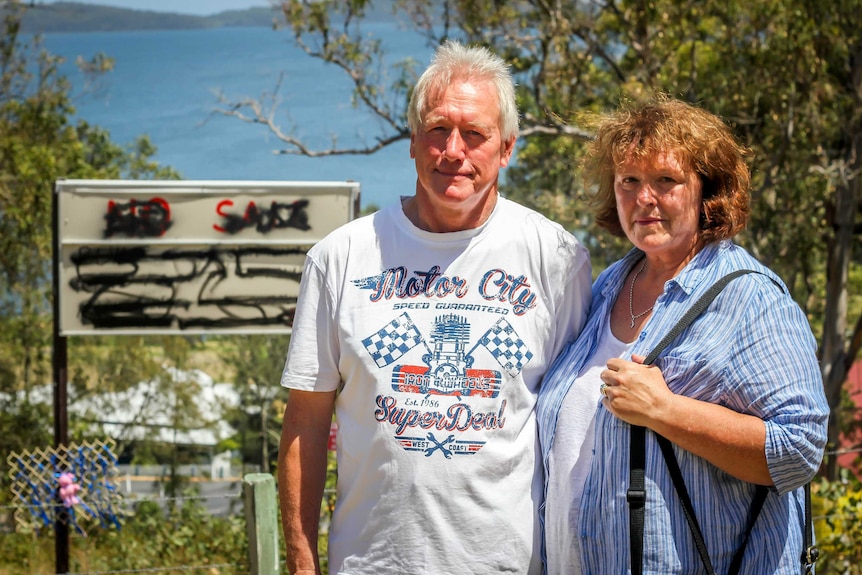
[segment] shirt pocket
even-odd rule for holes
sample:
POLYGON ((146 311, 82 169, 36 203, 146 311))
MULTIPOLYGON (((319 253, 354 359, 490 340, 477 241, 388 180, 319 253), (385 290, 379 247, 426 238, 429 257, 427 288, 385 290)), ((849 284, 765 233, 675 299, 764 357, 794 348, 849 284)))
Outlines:
POLYGON ((669 388, 673 393, 708 402, 717 403, 721 395, 720 372, 713 368, 705 359, 670 355, 659 358, 656 362, 669 388))

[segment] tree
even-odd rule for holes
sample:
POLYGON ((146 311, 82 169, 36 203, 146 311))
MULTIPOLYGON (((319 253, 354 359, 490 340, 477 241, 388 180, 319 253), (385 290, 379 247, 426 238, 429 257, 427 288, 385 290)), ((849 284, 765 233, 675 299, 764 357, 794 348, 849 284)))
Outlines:
POLYGON ((233 379, 240 401, 233 418, 234 425, 239 431, 243 460, 259 461, 263 473, 270 473, 271 462, 276 460, 281 427, 281 420, 287 391, 278 385, 289 341, 287 335, 248 335, 241 338, 227 336, 222 340, 225 344, 225 364, 233 373, 233 379))
MULTIPOLYGON (((862 125, 862 0, 837 0, 826 5, 809 0, 722 1, 610 0, 586 3, 575 0, 446 0, 435 4, 421 0, 394 0, 392 11, 435 46, 449 36, 488 46, 511 63, 519 81, 518 95, 522 118, 517 163, 507 170, 501 192, 542 211, 577 232, 590 247, 597 270, 617 258, 626 246, 594 228, 577 168, 585 143, 591 136, 591 116, 626 100, 661 91, 699 104, 723 117, 752 151, 752 219, 740 241, 787 282, 819 337, 824 384, 832 412, 829 428, 830 447, 836 447, 840 431, 842 384, 862 345, 862 313, 861 286, 851 284, 851 269, 861 261, 857 246, 862 210, 859 184, 862 125)), ((383 54, 378 40, 362 32, 362 20, 381 4, 366 0, 288 0, 282 3, 285 22, 295 41, 308 55, 340 67, 354 82, 353 102, 382 118, 376 141, 366 147, 313 149, 292 133, 279 127, 272 99, 222 100, 221 113, 266 126, 284 145, 280 153, 313 156, 371 152, 409 136, 404 111, 416 70, 407 63, 397 63, 394 83, 380 85, 383 54)), ((835 478, 833 457, 827 471, 835 478)))
POLYGON ((207 406, 202 400, 202 386, 195 371, 189 369, 191 353, 202 346, 199 339, 188 336, 92 336, 85 338, 73 338, 70 343, 71 356, 76 358, 70 374, 70 407, 75 412, 73 434, 78 438, 109 435, 116 441, 116 454, 131 453, 133 463, 169 463, 173 474, 177 466, 188 462, 178 460, 177 435, 193 431, 213 429, 216 423, 205 410, 207 406), (172 430, 172 437, 154 431, 172 430), (103 431, 108 423, 113 433, 107 434, 103 431))
MULTIPOLYGON (((173 170, 159 166, 150 159, 156 150, 145 136, 127 148, 114 144, 106 131, 82 121, 73 124, 74 109, 71 104, 69 82, 59 71, 61 59, 43 50, 39 37, 29 38, 20 35, 20 23, 25 8, 22 2, 12 1, 0 5, 0 15, 3 19, 0 31, 0 389, 3 405, 0 418, 29 418, 35 412, 29 398, 32 389, 50 382, 52 317, 51 276, 52 239, 51 211, 54 182, 60 178, 177 178, 173 170)), ((22 441, 50 428, 50 421, 42 421, 43 427, 16 425, 5 420, 22 441)), ((112 61, 101 55, 82 65, 88 74, 110 71, 112 61)), ((18 445, 13 435, 3 434, 0 442, 18 445)), ((70 372, 76 368, 73 357, 70 372)))

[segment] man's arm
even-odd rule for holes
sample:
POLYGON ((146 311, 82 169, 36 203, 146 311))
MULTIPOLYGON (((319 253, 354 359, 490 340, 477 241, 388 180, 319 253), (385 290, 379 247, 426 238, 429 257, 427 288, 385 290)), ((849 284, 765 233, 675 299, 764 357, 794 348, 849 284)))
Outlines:
POLYGON ((325 483, 327 460, 327 446, 336 392, 314 392, 291 390, 284 416, 281 441, 279 446, 278 487, 286 549, 286 561, 289 572, 295 575, 321 575, 317 544, 321 504, 325 483))

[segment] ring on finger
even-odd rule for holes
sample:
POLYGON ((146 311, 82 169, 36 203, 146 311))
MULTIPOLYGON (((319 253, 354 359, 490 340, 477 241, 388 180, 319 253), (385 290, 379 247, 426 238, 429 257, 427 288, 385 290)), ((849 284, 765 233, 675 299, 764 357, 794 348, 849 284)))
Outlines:
POLYGON ((604 383, 603 382, 600 386, 600 393, 601 393, 603 397, 607 397, 607 393, 606 391, 609 386, 608 384, 604 383))

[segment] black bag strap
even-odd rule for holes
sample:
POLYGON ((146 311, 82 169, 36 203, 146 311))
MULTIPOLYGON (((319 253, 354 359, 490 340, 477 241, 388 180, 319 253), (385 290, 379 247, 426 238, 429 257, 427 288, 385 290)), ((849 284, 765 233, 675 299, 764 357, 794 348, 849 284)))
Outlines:
MULTIPOLYGON (((645 447, 646 429, 641 426, 631 426, 630 468, 629 487, 627 491, 630 519, 630 546, 631 574, 636 575, 642 574, 643 546, 645 515, 645 447)), ((721 278, 702 295, 646 357, 643 365, 651 365, 668 345, 703 312, 728 283, 737 277, 751 272, 753 270, 737 270, 721 278)), ((713 574, 704 546, 703 552, 699 549, 702 558, 706 557, 707 572, 713 574)))
POLYGON ((819 550, 813 542, 813 525, 811 503, 811 487, 809 482, 804 486, 805 506, 805 521, 803 539, 803 553, 801 558, 803 575, 811 575, 813 572, 813 567, 819 556, 819 550))
MULTIPOLYGON (((630 532, 631 574, 638 575, 642 574, 643 543, 645 516, 645 428, 641 426, 631 426, 630 480, 627 498, 630 510, 630 532)), ((676 490, 682 504, 684 514, 693 536, 699 555, 707 573, 711 575, 715 573, 683 478, 670 441, 656 433, 657 439, 676 490)), ((744 274, 757 272, 743 269, 734 271, 721 278, 703 294, 647 356, 643 364, 651 365, 663 350, 703 312, 730 281, 744 274)), ((745 551, 751 533, 765 501, 768 491, 767 487, 758 485, 749 511, 749 518, 743 540, 730 565, 729 575, 738 575, 745 551)), ((805 485, 806 500, 804 546, 805 550, 802 557, 803 573, 809 574, 819 552, 811 543, 810 483, 805 485)))
POLYGON ((630 466, 629 485, 626 496, 629 507, 630 525, 630 558, 632 575, 641 575, 643 570, 643 548, 645 517, 645 503, 646 499, 645 486, 645 426, 631 426, 630 466))
MULTIPOLYGON (((675 487, 683 507, 683 512, 693 537, 702 562, 708 574, 714 575, 715 571, 708 556, 708 551, 683 477, 673 450, 671 442, 664 437, 657 434, 656 436, 675 487)), ((768 494, 768 489, 762 485, 756 485, 755 492, 749 511, 749 516, 742 542, 734 555, 728 570, 728 575, 737 575, 740 571, 743 558, 751 533, 768 494)))
POLYGON ((744 536, 743 540, 734 557, 729 568, 729 574, 734 575, 739 573, 746 548, 755 524, 768 494, 768 487, 761 485, 756 485, 755 492, 749 511, 749 519, 744 536))
POLYGON ((726 286, 731 281, 736 278, 749 273, 760 273, 753 270, 741 269, 730 273, 717 280, 686 312, 678 322, 670 331, 655 347, 647 356, 644 361, 644 365, 652 365, 661 352, 687 328, 712 302, 715 298, 726 286))
POLYGON ((707 548, 687 489, 670 441, 660 435, 656 434, 657 439, 674 485, 682 504, 683 513, 693 537, 699 555, 708 575, 715 575, 715 571, 708 554, 707 548))

